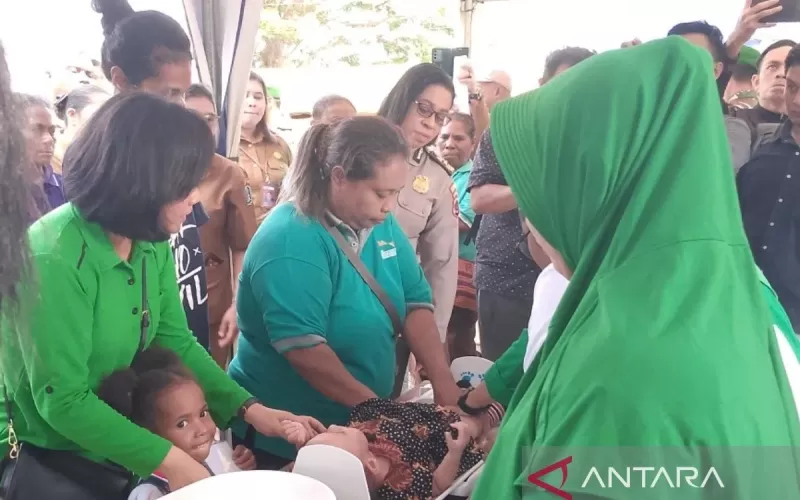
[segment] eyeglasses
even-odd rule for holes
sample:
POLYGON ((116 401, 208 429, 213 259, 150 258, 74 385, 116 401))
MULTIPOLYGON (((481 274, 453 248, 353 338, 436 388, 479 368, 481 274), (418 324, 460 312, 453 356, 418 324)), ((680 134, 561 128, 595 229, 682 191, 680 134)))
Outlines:
POLYGON ((414 101, 419 115, 425 118, 429 118, 435 115, 435 121, 438 125, 443 126, 447 124, 450 120, 450 116, 449 111, 436 111, 432 103, 425 100, 414 101))

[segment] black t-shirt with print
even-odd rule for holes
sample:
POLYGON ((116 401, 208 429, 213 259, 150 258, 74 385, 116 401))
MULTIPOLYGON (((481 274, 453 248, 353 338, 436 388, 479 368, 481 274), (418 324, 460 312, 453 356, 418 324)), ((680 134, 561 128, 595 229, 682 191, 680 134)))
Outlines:
POLYGON ((187 217, 178 233, 172 235, 170 242, 174 257, 176 268, 176 273, 181 300, 186 314, 189 326, 200 344, 209 349, 208 299, 206 275, 204 265, 204 258, 200 243, 199 228, 209 220, 201 204, 197 203, 187 217))

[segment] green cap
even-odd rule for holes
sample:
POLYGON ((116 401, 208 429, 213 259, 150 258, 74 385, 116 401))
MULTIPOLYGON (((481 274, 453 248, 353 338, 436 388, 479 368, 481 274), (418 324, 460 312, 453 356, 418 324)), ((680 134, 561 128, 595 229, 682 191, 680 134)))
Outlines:
POLYGON ((760 55, 759 51, 751 47, 747 46, 743 46, 739 54, 737 62, 740 64, 751 66, 754 68, 757 68, 758 62, 760 55))

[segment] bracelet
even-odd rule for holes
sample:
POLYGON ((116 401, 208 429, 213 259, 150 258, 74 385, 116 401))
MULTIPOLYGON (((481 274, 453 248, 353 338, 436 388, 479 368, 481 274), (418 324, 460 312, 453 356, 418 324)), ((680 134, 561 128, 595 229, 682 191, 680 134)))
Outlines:
POLYGON ((504 415, 505 411, 503 407, 498 403, 493 403, 487 408, 486 412, 489 420, 490 427, 494 427, 498 426, 504 415))

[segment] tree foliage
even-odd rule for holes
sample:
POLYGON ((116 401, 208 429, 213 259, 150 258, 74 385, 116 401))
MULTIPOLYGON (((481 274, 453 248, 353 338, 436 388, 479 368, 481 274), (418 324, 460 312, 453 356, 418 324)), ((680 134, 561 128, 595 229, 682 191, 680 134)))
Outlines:
POLYGON ((264 0, 259 39, 255 59, 256 66, 268 67, 305 66, 355 66, 370 64, 394 64, 430 61, 431 49, 438 45, 452 45, 455 32, 453 23, 448 20, 445 5, 459 6, 454 0, 264 0))

